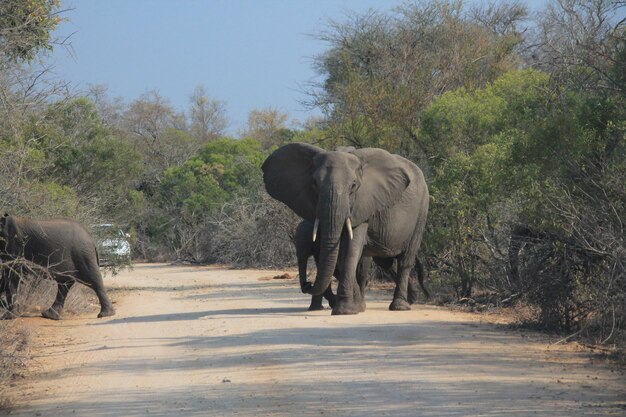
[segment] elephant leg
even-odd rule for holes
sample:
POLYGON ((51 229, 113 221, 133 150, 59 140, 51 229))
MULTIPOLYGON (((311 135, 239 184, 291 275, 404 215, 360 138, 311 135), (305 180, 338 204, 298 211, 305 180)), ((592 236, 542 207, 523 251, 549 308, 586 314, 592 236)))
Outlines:
POLYGON ((328 302, 330 307, 333 308, 335 305, 336 299, 335 295, 332 290, 332 286, 330 284, 325 292, 324 291, 323 298, 325 298, 328 302))
POLYGON ((315 311, 324 310, 323 303, 322 305, 323 300, 323 296, 321 295, 315 296, 315 295, 311 297, 311 302, 308 311, 315 311))
POLYGON ((101 310, 97 317, 100 318, 112 316, 115 314, 115 310, 105 290, 101 276, 98 271, 99 279, 94 282, 92 287, 96 294, 100 302, 101 310))
POLYGON ((14 314, 16 309, 16 300, 18 287, 20 279, 20 274, 16 273, 12 273, 8 279, 6 292, 7 306, 8 311, 12 314, 14 314))
POLYGON ((346 232, 342 237, 338 264, 339 276, 339 283, 337 291, 336 302, 335 306, 332 311, 333 315, 356 314, 360 311, 361 303, 361 296, 356 277, 357 273, 357 267, 362 255, 363 248, 366 242, 367 230, 368 225, 364 223, 353 229, 353 239, 350 240, 346 232))
POLYGON ((424 282, 425 280, 425 269, 422 262, 417 257, 416 260, 416 267, 418 282, 427 300, 431 297, 426 287, 424 282))
POLYGON ((414 282, 412 286, 412 294, 409 299, 409 278, 411 270, 416 266, 416 260, 418 265, 418 279, 423 280, 423 268, 417 257, 417 254, 420 246, 425 224, 425 220, 418 222, 410 243, 405 252, 397 258, 396 288, 394 294, 394 298, 389 307, 390 310, 397 311, 410 310, 410 303, 417 298, 417 292, 414 282))
MULTIPOLYGON (((394 294, 398 293, 398 287, 402 285, 400 278, 401 274, 399 272, 400 270, 398 266, 400 262, 396 262, 396 258, 385 258, 381 259, 377 258, 375 261, 379 267, 383 268, 385 272, 391 276, 393 280, 396 287, 395 288, 394 294)), ((415 281, 411 279, 409 269, 409 274, 407 280, 407 295, 406 299, 409 304, 413 304, 417 298, 417 287, 415 281)), ((394 301, 397 297, 394 295, 394 301)))
POLYGON ((415 303, 417 301, 418 297, 418 289, 416 279, 412 278, 414 277, 409 276, 408 283, 408 293, 407 300, 411 305, 415 303))
POLYGON ((409 266, 400 266, 400 262, 399 262, 397 274, 396 279, 396 288, 395 288, 393 300, 389 307, 389 310, 396 311, 405 311, 411 309, 410 305, 408 301, 408 285, 410 272, 412 268, 409 266))
POLYGON ((319 296, 312 296, 311 304, 308 309, 310 311, 325 310, 322 303, 324 298, 328 301, 330 307, 333 308, 335 305, 336 297, 332 290, 332 286, 330 284, 323 294, 319 296))
POLYGON ((2 293, 4 292, 6 299, 2 306, 5 310, 0 318, 1 319, 12 319, 16 317, 16 306, 15 299, 17 295, 17 291, 19 283, 20 278, 20 274, 15 271, 8 271, 4 272, 2 293))
POLYGON ((52 306, 47 310, 41 313, 43 317, 55 320, 61 320, 61 313, 63 309, 66 298, 69 291, 75 282, 74 280, 62 283, 60 282, 57 283, 57 293, 56 298, 52 306))
POLYGON ((99 301, 101 308, 101 310, 97 317, 101 318, 115 315, 115 310, 106 292, 103 282, 102 276, 96 262, 88 262, 80 266, 79 271, 82 283, 93 289, 99 301))
POLYGON ((417 275, 417 280, 409 278, 408 297, 408 303, 413 304, 418 300, 418 283, 427 301, 431 297, 424 283, 426 274, 424 266, 420 259, 416 257, 415 262, 415 268, 417 275))
MULTIPOLYGON (((314 255, 314 244, 312 240, 312 234, 313 226, 310 222, 302 221, 296 229, 294 239, 298 266, 299 282, 303 293, 305 293, 305 289, 307 286, 307 267, 308 261, 311 255, 314 255)), ((317 258, 315 258, 316 263, 317 265, 317 258)))
POLYGON ((361 312, 365 311, 366 307, 365 298, 365 292, 368 284, 369 276, 370 268, 371 270, 372 258, 370 257, 362 257, 357 268, 357 281, 360 294, 360 310, 361 312))

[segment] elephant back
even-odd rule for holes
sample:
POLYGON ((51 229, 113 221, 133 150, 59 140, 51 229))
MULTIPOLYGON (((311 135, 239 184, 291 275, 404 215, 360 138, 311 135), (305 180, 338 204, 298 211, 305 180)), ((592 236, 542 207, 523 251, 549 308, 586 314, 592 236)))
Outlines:
POLYGON ((74 259, 78 255, 95 255, 95 244, 93 239, 82 225, 72 220, 64 219, 37 220, 21 217, 15 217, 15 224, 17 229, 16 242, 22 252, 15 255, 22 255, 26 258, 39 264, 66 264, 74 259))

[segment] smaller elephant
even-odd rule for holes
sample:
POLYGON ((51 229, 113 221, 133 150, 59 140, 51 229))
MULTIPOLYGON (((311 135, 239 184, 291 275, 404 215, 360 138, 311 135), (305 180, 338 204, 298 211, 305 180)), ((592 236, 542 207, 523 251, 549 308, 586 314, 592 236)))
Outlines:
POLYGON ((99 300, 101 308, 98 318, 115 315, 115 310, 106 293, 99 269, 98 256, 95 243, 89 234, 79 223, 64 219, 56 219, 41 221, 5 214, 0 220, 0 261, 2 261, 2 281, 0 285, 0 291, 5 293, 7 313, 5 318, 14 318, 15 298, 22 268, 11 266, 31 263, 47 270, 48 274, 57 282, 57 294, 53 305, 42 313, 43 317, 57 320, 61 319, 61 315, 67 294, 75 282, 79 282, 94 290, 99 300))
MULTIPOLYGON (((295 239, 296 254, 298 262, 299 276, 299 280, 302 292, 304 293, 307 286, 307 269, 308 259, 313 256, 317 266, 319 258, 319 252, 320 250, 318 241, 313 237, 314 233, 315 225, 311 222, 304 220, 297 226, 294 241, 295 239)), ((362 258, 357 269, 357 277, 359 293, 355 295, 362 301, 361 309, 365 310, 364 295, 371 265, 371 258, 362 258)), ((334 307, 335 301, 335 296, 332 291, 330 283, 322 295, 313 295, 308 310, 312 311, 325 309, 322 304, 324 298, 328 301, 330 308, 334 307)), ((335 271, 335 276, 339 276, 338 271, 335 271)))
MULTIPOLYGON (((305 220, 300 223, 297 227, 294 239, 298 264, 299 280, 302 292, 304 293, 307 286, 307 266, 309 258, 313 256, 317 265, 319 253, 319 248, 312 238, 314 224, 305 220)), ((311 298, 311 303, 308 309, 309 311, 324 310, 322 303, 325 297, 331 308, 334 306, 335 296, 332 291, 330 283, 322 295, 313 295, 311 298)))

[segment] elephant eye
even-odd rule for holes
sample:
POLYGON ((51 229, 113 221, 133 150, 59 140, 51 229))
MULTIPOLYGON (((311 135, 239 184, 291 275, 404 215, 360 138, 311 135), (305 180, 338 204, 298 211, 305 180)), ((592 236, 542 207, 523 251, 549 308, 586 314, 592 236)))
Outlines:
POLYGON ((351 191, 354 191, 357 187, 357 182, 356 180, 352 183, 351 187, 351 191))

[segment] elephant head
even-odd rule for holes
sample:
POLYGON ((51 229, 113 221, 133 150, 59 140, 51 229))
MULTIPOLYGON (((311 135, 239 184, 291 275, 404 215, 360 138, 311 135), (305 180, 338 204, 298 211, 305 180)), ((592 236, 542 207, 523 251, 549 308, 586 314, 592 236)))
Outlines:
POLYGON ((312 239, 319 239, 320 254, 317 274, 314 286, 307 291, 314 295, 322 294, 330 284, 338 257, 341 237, 344 232, 351 238, 353 228, 365 222, 376 213, 394 205, 400 199, 410 180, 409 174, 396 157, 382 149, 365 149, 342 151, 327 151, 309 144, 293 143, 279 148, 268 157, 262 167, 266 189, 272 197, 284 203, 301 217, 315 223, 312 239))

